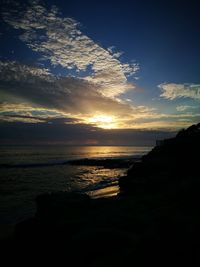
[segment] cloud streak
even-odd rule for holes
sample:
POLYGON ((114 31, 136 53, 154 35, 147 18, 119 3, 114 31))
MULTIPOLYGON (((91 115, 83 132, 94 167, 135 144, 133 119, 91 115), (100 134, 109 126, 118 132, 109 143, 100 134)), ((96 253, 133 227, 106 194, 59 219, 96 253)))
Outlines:
POLYGON ((176 107, 176 110, 180 112, 182 112, 188 110, 193 110, 198 108, 198 106, 184 105, 180 105, 176 107))
POLYGON ((153 131, 146 131, 130 129, 118 129, 108 130, 92 127, 88 125, 80 124, 72 124, 56 123, 54 120, 52 124, 46 123, 39 123, 36 128, 34 123, 22 123, 18 121, 13 122, 0 122, 1 129, 0 134, 0 144, 13 144, 17 145, 22 144, 53 144, 76 145, 138 145, 142 146, 146 145, 151 146, 155 144, 155 140, 169 137, 174 135, 174 133, 153 131))
POLYGON ((200 84, 191 84, 185 83, 187 84, 166 83, 163 83, 158 86, 162 91, 161 97, 171 100, 173 100, 177 98, 191 98, 196 100, 200 100, 200 84))

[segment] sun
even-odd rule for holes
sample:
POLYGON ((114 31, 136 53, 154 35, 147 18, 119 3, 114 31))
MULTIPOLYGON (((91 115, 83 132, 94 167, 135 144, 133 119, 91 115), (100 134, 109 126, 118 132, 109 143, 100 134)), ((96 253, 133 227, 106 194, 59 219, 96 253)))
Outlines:
POLYGON ((96 115, 98 116, 94 116, 87 119, 87 122, 91 124, 95 124, 97 127, 105 129, 112 129, 116 128, 116 120, 114 116, 104 115, 96 115))

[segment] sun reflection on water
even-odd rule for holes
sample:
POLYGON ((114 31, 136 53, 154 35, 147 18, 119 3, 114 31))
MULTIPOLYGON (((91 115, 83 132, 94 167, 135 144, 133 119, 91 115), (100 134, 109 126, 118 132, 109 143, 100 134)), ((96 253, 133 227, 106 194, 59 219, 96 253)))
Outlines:
POLYGON ((109 197, 114 196, 118 194, 120 190, 118 183, 118 181, 119 177, 124 176, 126 172, 126 169, 111 169, 100 167, 90 167, 90 171, 82 175, 82 179, 86 182, 88 183, 88 187, 85 188, 84 191, 86 193, 92 198, 109 197))
POLYGON ((106 197, 110 197, 115 196, 119 193, 120 189, 118 184, 115 185, 106 187, 107 188, 103 188, 91 191, 87 193, 90 197, 94 199, 104 197, 104 198, 106 197))

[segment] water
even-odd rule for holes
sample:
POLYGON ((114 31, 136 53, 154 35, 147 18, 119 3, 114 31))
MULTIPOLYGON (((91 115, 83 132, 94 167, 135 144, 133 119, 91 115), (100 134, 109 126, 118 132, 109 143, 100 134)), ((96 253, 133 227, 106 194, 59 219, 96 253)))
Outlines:
POLYGON ((111 196, 117 194, 119 190, 118 183, 118 178, 126 173, 127 169, 110 169, 97 166, 73 166, 63 163, 69 160, 85 158, 93 158, 97 159, 108 158, 133 158, 147 153, 151 148, 147 147, 93 146, 78 146, 74 147, 70 146, 13 146, 7 147, 1 146, 0 151, 0 223, 15 223, 23 220, 33 215, 36 210, 35 203, 35 199, 37 195, 48 192, 61 191, 76 191, 85 192, 92 197, 100 197, 111 196), (6 167, 5 164, 16 167, 6 167))

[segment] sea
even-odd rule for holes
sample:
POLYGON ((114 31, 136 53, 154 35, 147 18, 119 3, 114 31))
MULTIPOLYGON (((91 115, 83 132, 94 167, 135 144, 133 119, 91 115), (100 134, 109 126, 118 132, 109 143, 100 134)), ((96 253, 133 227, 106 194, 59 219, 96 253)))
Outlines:
POLYGON ((15 224, 28 218, 34 215, 36 211, 36 207, 35 200, 37 196, 46 193, 59 192, 57 191, 87 193, 91 198, 108 197, 118 194, 119 190, 118 181, 120 177, 126 174, 128 168, 112 168, 100 166, 80 166, 67 164, 68 161, 80 159, 95 159, 96 161, 104 159, 138 159, 143 155, 150 151, 152 147, 122 146, 62 146, 51 145, 47 146, 0 146, 0 224, 15 224))

